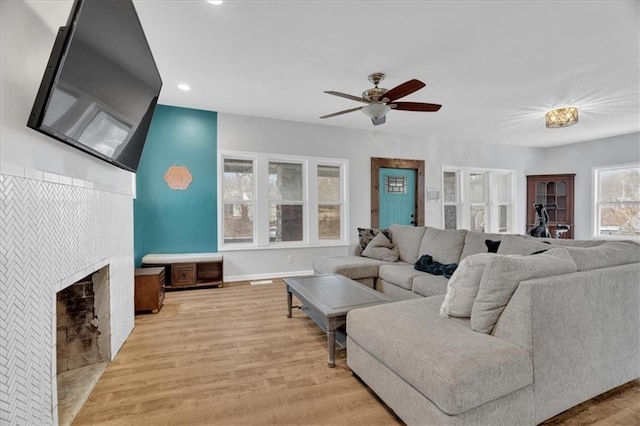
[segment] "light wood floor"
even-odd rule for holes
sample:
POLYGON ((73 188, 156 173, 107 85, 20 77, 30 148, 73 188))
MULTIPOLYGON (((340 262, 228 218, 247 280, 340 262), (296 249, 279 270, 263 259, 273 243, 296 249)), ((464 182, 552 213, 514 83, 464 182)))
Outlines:
MULTIPOLYGON (((168 293, 160 313, 135 316, 135 328, 115 359, 108 367, 73 424, 126 425, 261 425, 266 424, 289 425, 397 425, 402 423, 347 369, 345 352, 338 353, 335 368, 327 368, 326 335, 298 309, 290 320, 286 318, 286 302, 284 282, 275 279, 273 284, 252 286, 248 284, 168 293)), ((559 415, 548 423, 556 425, 616 424, 623 425, 640 424, 640 381, 634 381, 559 415)))

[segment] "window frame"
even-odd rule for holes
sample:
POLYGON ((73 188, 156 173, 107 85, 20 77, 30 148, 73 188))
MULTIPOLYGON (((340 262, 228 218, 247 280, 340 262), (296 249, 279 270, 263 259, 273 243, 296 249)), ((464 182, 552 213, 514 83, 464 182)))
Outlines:
POLYGON ((282 155, 278 154, 240 151, 220 150, 218 154, 218 247, 219 251, 270 249, 323 246, 348 246, 349 213, 348 200, 348 159, 302 156, 282 155), (303 184, 303 241, 270 242, 269 230, 269 211, 272 202, 269 193, 269 164, 274 162, 302 164, 303 184), (254 160, 253 202, 254 206, 253 241, 249 243, 224 243, 224 198, 223 187, 224 163, 225 159, 254 160), (319 204, 326 205, 335 203, 319 202, 318 191, 318 166, 338 167, 340 171, 340 202, 335 205, 341 205, 340 212, 340 238, 336 240, 319 239, 319 204))
POLYGON ((614 239, 627 239, 640 240, 640 235, 600 234, 600 208, 602 204, 625 204, 640 205, 640 201, 622 202, 600 202, 600 173, 608 171, 631 169, 636 168, 640 168, 640 162, 633 163, 629 163, 596 167, 592 167, 592 201, 591 224, 591 238, 614 239))
POLYGON ((513 169, 479 168, 474 167, 442 166, 441 171, 441 191, 443 195, 441 224, 443 229, 445 225, 445 206, 456 206, 456 215, 457 229, 471 229, 471 209, 473 205, 485 205, 485 228, 483 232, 506 234, 514 232, 516 210, 515 206, 516 194, 517 170, 513 169), (471 174, 485 174, 485 203, 475 203, 471 201, 470 182, 471 174), (444 202, 444 176, 447 172, 456 174, 456 202, 444 202), (497 184, 499 175, 509 175, 509 190, 508 188, 509 199, 508 203, 501 202, 498 197, 498 189, 497 184), (499 207, 507 205, 507 227, 505 231, 499 231, 499 207))

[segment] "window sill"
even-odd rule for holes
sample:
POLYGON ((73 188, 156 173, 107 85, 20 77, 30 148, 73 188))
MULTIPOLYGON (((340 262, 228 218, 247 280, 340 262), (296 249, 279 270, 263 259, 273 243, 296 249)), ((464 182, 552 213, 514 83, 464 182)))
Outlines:
POLYGON ((244 251, 261 250, 279 250, 302 249, 312 249, 336 247, 349 247, 349 243, 342 241, 336 241, 334 242, 321 243, 315 244, 293 243, 285 243, 266 245, 261 246, 252 244, 242 245, 241 244, 220 246, 218 252, 244 251))

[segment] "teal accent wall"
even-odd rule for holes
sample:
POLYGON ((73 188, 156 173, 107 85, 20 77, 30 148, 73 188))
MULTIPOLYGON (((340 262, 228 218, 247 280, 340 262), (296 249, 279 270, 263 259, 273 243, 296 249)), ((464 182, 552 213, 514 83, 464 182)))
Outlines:
POLYGON ((162 105, 158 105, 155 111, 136 175, 136 198, 134 202, 134 250, 136 267, 140 266, 142 257, 149 253, 217 252, 217 112, 206 111, 162 105), (172 165, 186 165, 194 179, 186 190, 171 190, 164 179, 165 174, 172 165))

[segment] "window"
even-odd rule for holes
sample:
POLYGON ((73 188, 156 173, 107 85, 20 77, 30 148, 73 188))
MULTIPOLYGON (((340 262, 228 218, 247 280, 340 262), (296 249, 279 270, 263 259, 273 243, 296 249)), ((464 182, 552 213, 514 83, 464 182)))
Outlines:
POLYGON ((347 160, 292 157, 261 153, 221 152, 219 161, 221 166, 220 187, 221 200, 219 232, 220 237, 219 248, 245 249, 297 245, 346 244, 347 215, 346 198, 347 160))
POLYGON ((451 168, 446 167, 443 171, 443 229, 457 229, 461 228, 481 232, 497 232, 502 233, 513 232, 513 194, 515 171, 509 170, 451 168))
POLYGON ((269 228, 270 242, 297 241, 303 241, 304 210, 303 189, 303 165, 299 163, 269 162, 269 228))
POLYGON ((640 164, 594 169, 595 209, 595 215, 594 232, 595 236, 609 236, 640 237, 640 164))
POLYGON ((512 209, 512 173, 502 173, 498 172, 496 175, 497 181, 497 192, 496 196, 497 208, 497 232, 501 233, 505 233, 510 231, 512 227, 511 223, 512 209))
POLYGON ((459 189, 458 182, 459 180, 457 171, 444 171, 443 176, 443 191, 444 217, 444 229, 458 229, 458 221, 459 197, 458 199, 459 189))
POLYGON ((222 182, 223 206, 223 221, 224 225, 222 235, 224 243, 249 243, 253 242, 254 236, 254 205, 253 201, 254 185, 254 160, 250 159, 224 159, 222 182))
POLYGON ((485 230, 485 219, 487 207, 487 177, 485 173, 469 173, 469 178, 468 182, 469 186, 470 210, 470 218, 469 229, 473 231, 484 232, 485 230))
POLYGON ((340 240, 341 233, 342 201, 342 179, 340 166, 322 165, 318 165, 317 171, 318 189, 318 236, 320 240, 340 240))

